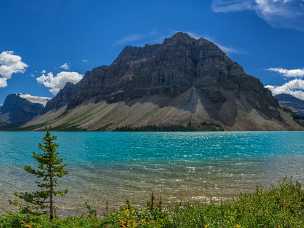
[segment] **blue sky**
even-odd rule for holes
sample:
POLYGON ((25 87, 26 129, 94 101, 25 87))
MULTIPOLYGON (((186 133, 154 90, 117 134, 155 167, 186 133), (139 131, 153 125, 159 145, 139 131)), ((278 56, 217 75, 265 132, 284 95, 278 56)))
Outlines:
POLYGON ((304 99, 304 68, 304 0, 298 0, 170 0, 156 0, 152 1, 138 0, 115 0, 111 1, 89 0, 29 0, 25 1, 17 0, 5 0, 1 2, 0 11, 1 30, 0 41, 0 104, 7 94, 20 92, 40 96, 54 96, 64 85, 68 81, 75 83, 81 79, 82 75, 93 67, 110 64, 125 45, 142 45, 146 43, 156 43, 178 31, 188 32, 194 36, 203 36, 213 41, 222 47, 228 54, 232 58, 243 66, 248 73, 257 77, 276 94, 286 92, 304 99))

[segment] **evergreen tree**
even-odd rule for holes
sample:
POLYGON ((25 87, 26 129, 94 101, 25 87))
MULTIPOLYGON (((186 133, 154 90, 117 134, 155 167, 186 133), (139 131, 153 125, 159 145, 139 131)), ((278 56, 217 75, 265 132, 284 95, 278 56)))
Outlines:
POLYGON ((33 192, 17 193, 16 196, 23 200, 26 205, 23 209, 24 213, 25 212, 40 214, 48 214, 51 221, 55 216, 55 211, 54 198, 57 196, 62 196, 66 194, 68 190, 62 191, 57 190, 58 184, 58 179, 62 177, 67 174, 64 164, 57 151, 58 146, 55 142, 57 137, 51 135, 51 133, 47 130, 45 135, 43 139, 43 143, 39 144, 39 147, 42 153, 33 153, 33 157, 38 163, 37 169, 30 166, 24 166, 25 171, 33 175, 37 178, 36 185, 37 183, 37 191, 33 192))

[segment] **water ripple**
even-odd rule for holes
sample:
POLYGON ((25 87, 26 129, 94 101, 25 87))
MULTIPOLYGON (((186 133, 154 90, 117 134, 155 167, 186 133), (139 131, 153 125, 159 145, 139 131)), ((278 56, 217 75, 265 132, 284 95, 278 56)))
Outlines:
MULTIPOLYGON (((253 191, 256 185, 263 185, 275 182, 285 176, 292 176, 300 181, 304 181, 304 132, 199 132, 189 133, 183 132, 139 133, 118 132, 114 133, 90 132, 54 132, 58 136, 59 150, 67 165, 70 175, 63 180, 63 184, 69 188, 70 193, 61 204, 62 209, 74 210, 83 206, 83 202, 87 200, 101 208, 106 200, 115 207, 128 198, 137 204, 142 204, 148 197, 151 191, 161 194, 164 201, 194 200, 230 197, 241 191, 253 191)), ((7 208, 7 201, 14 191, 31 190, 35 180, 23 172, 22 167, 27 164, 32 164, 31 152, 37 151, 37 143, 41 140, 42 133, 36 132, 0 132, 0 210, 7 208)))

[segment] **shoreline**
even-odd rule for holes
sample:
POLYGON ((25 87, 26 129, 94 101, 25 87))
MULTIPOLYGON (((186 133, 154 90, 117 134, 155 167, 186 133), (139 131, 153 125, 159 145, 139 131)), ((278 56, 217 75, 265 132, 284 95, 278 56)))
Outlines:
POLYGON ((96 208, 88 203, 83 207, 83 213, 78 216, 58 216, 54 220, 50 221, 46 215, 33 215, 20 212, 14 212, 0 215, 0 226, 5 227, 55 227, 71 227, 75 228, 90 227, 219 227, 256 227, 260 226, 271 227, 283 226, 294 227, 301 227, 304 223, 303 214, 304 187, 299 183, 286 178, 281 181, 276 185, 269 188, 257 188, 255 192, 248 194, 241 194, 232 200, 209 203, 195 203, 187 202, 174 205, 170 207, 163 205, 162 199, 152 195, 147 200, 146 207, 138 208, 128 201, 118 209, 111 211, 106 207, 104 212, 97 211, 96 208))

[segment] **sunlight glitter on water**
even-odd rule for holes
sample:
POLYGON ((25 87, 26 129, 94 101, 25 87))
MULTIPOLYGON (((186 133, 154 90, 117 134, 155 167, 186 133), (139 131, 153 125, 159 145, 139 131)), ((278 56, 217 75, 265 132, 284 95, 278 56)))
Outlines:
MULTIPOLYGON (((177 202, 185 200, 206 201, 233 197, 240 192, 254 191, 257 185, 269 185, 286 176, 293 176, 296 180, 304 181, 304 132, 247 132, 187 133, 183 132, 167 133, 134 133, 62 132, 55 132, 60 146, 60 153, 63 157, 69 170, 69 174, 62 183, 69 189, 69 194, 60 203, 61 208, 69 213, 77 213, 78 209, 83 206, 86 200, 101 210, 108 200, 111 207, 117 207, 128 199, 136 205, 144 205, 152 191, 157 195, 161 195, 164 202, 177 202)), ((34 181, 22 171, 22 167, 28 163, 32 163, 31 154, 36 149, 42 133, 32 132, 0 132, 0 192, 1 210, 7 209, 7 202, 12 196, 15 191, 32 190, 34 181)))

